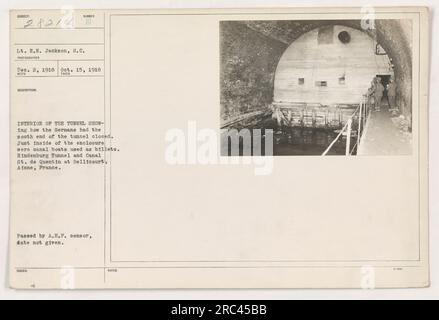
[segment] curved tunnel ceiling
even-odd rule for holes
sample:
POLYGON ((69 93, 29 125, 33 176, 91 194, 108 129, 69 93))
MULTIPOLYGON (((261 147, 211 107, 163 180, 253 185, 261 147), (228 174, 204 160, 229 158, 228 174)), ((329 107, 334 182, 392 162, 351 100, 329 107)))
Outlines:
POLYGON ((366 33, 377 41, 383 48, 392 60, 394 65, 395 76, 411 79, 412 56, 411 51, 411 40, 408 35, 401 26, 398 20, 375 20, 375 30, 369 30, 365 31, 361 26, 361 20, 309 20, 293 21, 289 20, 265 21, 260 20, 258 21, 244 21, 245 25, 253 30, 287 45, 289 45, 302 35, 314 29, 325 26, 332 25, 342 25, 357 29, 366 33))

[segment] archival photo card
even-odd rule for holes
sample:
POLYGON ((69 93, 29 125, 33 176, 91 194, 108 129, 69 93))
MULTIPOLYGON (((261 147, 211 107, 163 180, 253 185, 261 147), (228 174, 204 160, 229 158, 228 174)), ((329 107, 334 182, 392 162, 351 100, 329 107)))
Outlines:
POLYGON ((11 211, 9 273, 10 287, 18 289, 208 288, 408 288, 429 286, 428 211, 428 148, 429 10, 419 7, 315 8, 264 9, 96 10, 89 9, 15 10, 10 11, 11 211))

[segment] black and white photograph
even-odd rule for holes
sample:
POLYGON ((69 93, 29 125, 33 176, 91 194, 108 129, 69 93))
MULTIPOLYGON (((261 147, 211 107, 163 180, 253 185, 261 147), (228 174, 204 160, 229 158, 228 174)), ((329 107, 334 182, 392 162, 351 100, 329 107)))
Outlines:
MULTIPOLYGON (((412 103, 412 21, 403 19, 365 20, 330 20, 220 21, 221 87, 221 128, 227 130, 229 137, 241 134, 243 129, 273 130, 273 156, 318 155, 410 155, 412 151, 413 108, 412 103)), ((223 140, 222 149, 226 148, 228 140, 223 140)))

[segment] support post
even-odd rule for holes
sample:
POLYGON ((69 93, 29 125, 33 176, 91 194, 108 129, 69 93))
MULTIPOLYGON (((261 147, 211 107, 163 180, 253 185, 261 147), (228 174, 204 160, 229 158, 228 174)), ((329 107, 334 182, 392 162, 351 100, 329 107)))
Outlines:
POLYGON ((367 109, 368 111, 367 98, 363 98, 364 111, 363 124, 363 129, 365 126, 368 114, 367 109))
POLYGON ((362 100, 360 104, 359 115, 358 123, 357 136, 357 151, 359 146, 361 133, 362 127, 361 127, 363 116, 362 118, 363 112, 363 102, 362 100))
POLYGON ((348 121, 347 125, 346 142, 346 149, 345 153, 347 157, 348 156, 350 155, 350 143, 351 131, 352 123, 352 119, 351 117, 348 121))
POLYGON ((281 126, 282 125, 281 112, 279 107, 277 107, 275 113, 276 111, 276 118, 278 126, 281 126))

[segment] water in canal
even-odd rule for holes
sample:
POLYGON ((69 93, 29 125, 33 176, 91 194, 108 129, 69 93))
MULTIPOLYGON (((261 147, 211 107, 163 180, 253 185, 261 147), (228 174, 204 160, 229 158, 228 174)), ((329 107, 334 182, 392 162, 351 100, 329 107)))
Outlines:
MULTIPOLYGON (((262 129, 262 133, 266 129, 272 129, 274 133, 273 152, 275 156, 317 155, 321 155, 336 137, 339 133, 339 130, 334 129, 301 127, 281 127, 277 125, 277 122, 269 117, 252 126, 247 126, 246 129, 262 129)), ((342 135, 333 146, 327 154, 328 155, 345 155, 346 149, 346 136, 342 135)), ((356 154, 355 146, 357 138, 356 137, 356 131, 352 131, 350 147, 351 153, 356 154)), ((264 141, 262 141, 262 150, 264 150, 264 141)), ((355 123, 352 128, 356 128, 355 123)), ((240 153, 242 156, 242 147, 240 153)), ((239 130, 243 128, 235 128, 239 130)))

